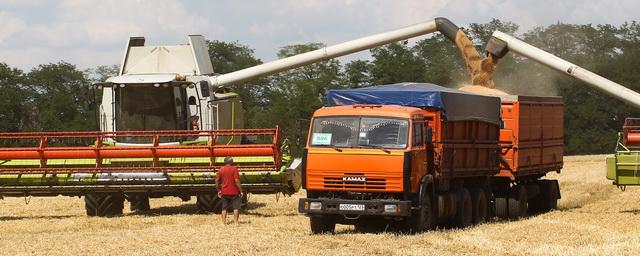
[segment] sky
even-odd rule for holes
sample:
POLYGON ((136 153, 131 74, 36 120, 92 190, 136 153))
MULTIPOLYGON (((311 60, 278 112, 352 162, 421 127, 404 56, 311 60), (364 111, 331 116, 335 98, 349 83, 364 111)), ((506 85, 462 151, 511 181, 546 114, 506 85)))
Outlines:
MULTIPOLYGON (((520 1, 488 0, 318 0, 264 0, 260 1, 222 0, 179 1, 175 0, 61 0, 57 1, 37 0, 0 0, 0 62, 28 71, 39 65, 64 61, 74 64, 81 69, 120 63, 125 45, 129 36, 145 36, 149 45, 187 44, 187 35, 200 34, 211 40, 237 41, 255 50, 255 55, 263 61, 275 60, 278 49, 286 45, 311 42, 321 42, 329 45, 430 20, 436 17, 446 17, 458 25, 464 27, 471 23, 485 23, 495 18, 520 24, 520 33, 538 26, 546 26, 558 22, 578 24, 608 24, 619 25, 625 22, 640 19, 640 1, 596 0, 571 1, 567 0, 524 0, 520 1)), ((340 59, 345 61, 370 57, 366 52, 340 59)))

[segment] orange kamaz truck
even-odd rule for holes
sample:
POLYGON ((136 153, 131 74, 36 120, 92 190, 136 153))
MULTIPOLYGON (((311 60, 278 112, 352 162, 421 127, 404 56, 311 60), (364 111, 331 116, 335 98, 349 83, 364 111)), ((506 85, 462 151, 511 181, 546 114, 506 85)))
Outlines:
MULTIPOLYGON (((299 200, 299 211, 309 216, 312 233, 334 232, 336 224, 355 225, 356 230, 367 232, 383 231, 387 228, 418 232, 440 226, 464 227, 484 221, 498 212, 506 218, 526 210, 528 199, 540 198, 541 190, 538 179, 559 166, 537 166, 545 171, 518 168, 514 165, 513 152, 518 157, 524 149, 506 140, 501 112, 504 106, 499 98, 468 93, 431 84, 402 83, 347 90, 330 90, 327 95, 328 106, 317 110, 313 116, 302 164, 303 184, 308 196, 299 200), (521 189, 525 190, 524 199, 513 196, 521 189), (504 159, 505 154, 513 157, 504 159)), ((518 136, 523 131, 512 126, 518 124, 530 134, 535 127, 526 126, 519 117, 519 111, 512 110, 508 126, 518 136)), ((534 155, 530 149, 524 157, 530 161, 534 155)), ((510 104, 519 106, 517 99, 510 104)), ((561 168, 562 151, 559 158, 561 168)), ((525 123, 531 118, 525 116, 525 123)))

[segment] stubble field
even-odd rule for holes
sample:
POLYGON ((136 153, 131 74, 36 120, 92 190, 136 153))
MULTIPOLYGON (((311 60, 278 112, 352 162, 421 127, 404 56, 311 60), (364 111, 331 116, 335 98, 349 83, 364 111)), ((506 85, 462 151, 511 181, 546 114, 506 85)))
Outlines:
POLYGON ((152 212, 145 214, 133 214, 126 209, 123 217, 107 218, 85 217, 83 199, 66 197, 44 198, 32 198, 27 205, 24 198, 6 198, 0 201, 0 255, 20 255, 43 254, 52 255, 83 254, 116 255, 128 254, 143 255, 378 255, 613 255, 640 255, 640 187, 622 192, 604 178, 604 155, 566 157, 563 172, 549 177, 559 179, 562 195, 558 210, 516 221, 496 221, 465 229, 438 230, 417 235, 387 234, 357 234, 351 226, 338 226, 336 235, 310 235, 307 217, 297 214, 297 199, 305 194, 303 191, 292 197, 251 196, 248 212, 241 216, 241 226, 223 226, 217 215, 197 214, 194 201, 184 203, 176 198, 151 199, 152 212))

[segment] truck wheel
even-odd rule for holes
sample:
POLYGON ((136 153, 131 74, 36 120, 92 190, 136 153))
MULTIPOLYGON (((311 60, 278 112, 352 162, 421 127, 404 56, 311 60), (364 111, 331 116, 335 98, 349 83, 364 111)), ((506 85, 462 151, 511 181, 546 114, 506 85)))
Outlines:
POLYGON ((475 225, 480 224, 486 221, 488 213, 488 201, 484 189, 480 188, 473 188, 471 191, 471 199, 473 208, 472 213, 472 223, 475 225))
POLYGON ((426 198, 421 199, 420 209, 410 212, 413 214, 405 219, 405 228, 407 232, 412 233, 417 233, 425 231, 434 229, 436 223, 435 216, 430 197, 426 194, 426 198))
POLYGON ((130 210, 133 211, 137 211, 142 212, 151 210, 150 209, 149 196, 144 194, 130 194, 132 195, 128 195, 128 197, 130 204, 130 210))
POLYGON ((382 220, 364 219, 360 219, 362 220, 358 220, 354 226, 356 232, 361 233, 380 233, 384 232, 387 226, 387 222, 386 222, 382 220))
POLYGON ((472 223, 472 206, 471 197, 468 189, 462 188, 458 193, 457 199, 458 199, 456 206, 455 225, 460 228, 464 228, 470 226, 472 223))
POLYGON ((222 202, 218 196, 214 194, 198 194, 197 197, 196 203, 197 207, 200 212, 212 212, 217 214, 221 213, 222 209, 222 202))
POLYGON ((335 233, 335 227, 336 223, 334 219, 330 217, 326 216, 310 216, 310 222, 311 232, 314 234, 335 233))
POLYGON ((557 208, 557 202, 559 193, 557 185, 555 180, 539 180, 540 188, 540 193, 538 197, 539 211, 542 212, 547 212, 557 208))
POLYGON ((508 206, 509 218, 514 219, 518 219, 526 216, 527 212, 527 192, 525 187, 519 185, 512 188, 510 192, 508 202, 508 206))
POLYGON ((509 217, 507 202, 507 198, 501 197, 496 197, 495 200, 495 216, 501 219, 508 219, 509 217))
POLYGON ((120 215, 123 213, 124 203, 124 197, 120 194, 94 193, 90 193, 85 195, 85 208, 87 216, 101 216, 99 217, 114 216, 120 215))

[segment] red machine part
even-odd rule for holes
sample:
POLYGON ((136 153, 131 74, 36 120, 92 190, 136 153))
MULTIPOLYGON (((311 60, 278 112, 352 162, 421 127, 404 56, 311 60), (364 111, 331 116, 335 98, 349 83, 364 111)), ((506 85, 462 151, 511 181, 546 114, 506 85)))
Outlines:
POLYGON ((635 147, 640 146, 640 118, 626 118, 623 127, 623 132, 624 144, 629 147, 635 147))
POLYGON ((279 130, 277 126, 272 129, 245 129, 223 130, 208 130, 204 131, 194 130, 147 131, 90 132, 36 132, 0 133, 0 160, 15 160, 36 159, 40 161, 40 166, 36 168, 0 168, 1 173, 39 173, 44 172, 67 173, 94 171, 117 171, 140 172, 156 171, 171 172, 210 169, 215 169, 215 157, 238 156, 272 156, 274 160, 273 165, 250 166, 246 165, 239 167, 244 171, 254 171, 277 170, 281 159, 279 150, 280 146, 279 130), (162 166, 159 158, 188 158, 191 157, 210 157, 209 165, 167 166, 162 166), (103 166, 103 159, 118 159, 121 158, 152 158, 152 166, 137 166, 133 167, 119 166, 103 166), (270 143, 260 144, 233 144, 217 145, 216 141, 220 138, 240 137, 238 136, 255 136, 270 137, 270 143), (51 159, 95 159, 95 167, 91 168, 83 167, 49 167, 46 162, 51 159), (161 139, 171 140, 177 138, 201 138, 207 137, 207 145, 177 145, 160 143, 161 139), (145 144, 141 144, 109 145, 108 141, 117 141, 124 138, 135 138, 152 142, 145 144), (63 144, 75 141, 93 142, 88 145, 69 146, 63 144))

